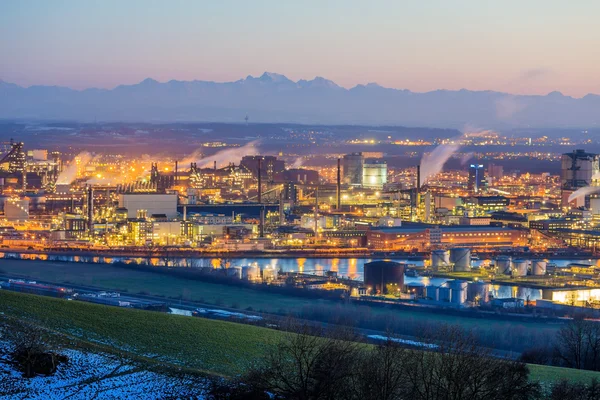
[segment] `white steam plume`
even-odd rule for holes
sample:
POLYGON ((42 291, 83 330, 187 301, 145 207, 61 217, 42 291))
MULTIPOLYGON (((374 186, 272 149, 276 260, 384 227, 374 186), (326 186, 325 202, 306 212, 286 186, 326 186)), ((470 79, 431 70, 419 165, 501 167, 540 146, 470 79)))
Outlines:
POLYGON ((461 145, 459 144, 459 140, 455 140, 455 144, 443 144, 438 146, 431 152, 423 156, 420 163, 420 185, 424 185, 430 177, 442 171, 444 165, 451 156, 460 149, 461 145))
POLYGON ((464 154, 461 159, 461 166, 462 166, 466 165, 468 161, 472 158, 473 158, 474 154, 473 152, 469 152, 464 154))
POLYGON ((600 186, 588 186, 579 189, 574 192, 569 196, 568 201, 569 202, 571 202, 581 197, 589 195, 595 193, 600 192, 600 186))
POLYGON ((302 167, 302 166, 304 162, 303 158, 299 157, 292 163, 291 168, 295 169, 298 168, 302 167))
POLYGON ((197 150, 189 156, 185 158, 181 161, 181 165, 184 166, 192 162, 196 162, 198 167, 201 168, 212 167, 214 162, 217 161, 217 167, 221 168, 228 165, 231 162, 239 162, 243 156, 250 155, 254 155, 258 154, 258 148, 257 146, 259 141, 253 141, 241 147, 237 147, 224 150, 218 152, 213 155, 202 158, 199 158, 199 151, 197 150))
POLYGON ((78 168, 83 168, 93 159, 92 155, 88 152, 85 151, 78 154, 71 162, 67 168, 60 173, 55 184, 60 185, 68 185, 77 179, 78 168), (77 163, 77 159, 79 159, 79 163, 77 163))

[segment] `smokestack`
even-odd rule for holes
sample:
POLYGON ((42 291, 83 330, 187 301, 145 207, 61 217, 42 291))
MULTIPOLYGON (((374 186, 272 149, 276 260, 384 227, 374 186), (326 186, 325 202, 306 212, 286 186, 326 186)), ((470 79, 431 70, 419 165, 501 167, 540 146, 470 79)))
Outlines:
POLYGON ((315 199, 314 220, 314 233, 315 243, 317 242, 318 238, 318 212, 319 202, 318 191, 318 187, 317 185, 315 192, 315 199))
POLYGON ((90 237, 93 233, 93 187, 89 186, 87 190, 87 208, 88 226, 88 230, 90 237))
POLYGON ((417 165, 417 176, 416 185, 417 191, 420 191, 421 185, 421 170, 420 165, 417 165))
POLYGON ((261 158, 258 158, 258 203, 262 203, 262 180, 261 173, 262 165, 261 158))
POLYGON ((175 172, 174 179, 175 183, 178 183, 178 162, 176 159, 175 164, 175 172))
POLYGON ((341 160, 339 157, 337 160, 337 210, 341 212, 341 160))
POLYGON ((279 225, 284 225, 285 220, 284 217, 284 193, 283 188, 280 192, 279 201, 279 225))
POLYGON ((217 170, 217 162, 215 159, 214 164, 214 170, 217 170))
POLYGON ((263 204, 260 211, 260 218, 259 231, 259 235, 262 239, 264 237, 264 233, 265 215, 265 208, 263 204))

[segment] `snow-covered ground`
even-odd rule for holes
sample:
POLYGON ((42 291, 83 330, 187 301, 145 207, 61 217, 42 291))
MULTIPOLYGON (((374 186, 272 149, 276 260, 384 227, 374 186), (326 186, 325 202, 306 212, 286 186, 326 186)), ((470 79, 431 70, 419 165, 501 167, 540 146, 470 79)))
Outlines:
MULTIPOLYGON (((4 362, 6 358, 7 343, 0 342, 0 399, 129 399, 160 399, 168 397, 177 397, 185 392, 192 381, 187 377, 176 378, 148 371, 136 364, 113 355, 83 352, 78 350, 61 350, 60 353, 65 355, 69 358, 69 362, 60 366, 55 374, 49 377, 41 376, 29 379, 23 378, 19 372, 14 370, 12 366, 4 362)), ((202 399, 202 394, 196 392, 197 398, 202 399)), ((196 390, 198 385, 194 384, 196 390)))

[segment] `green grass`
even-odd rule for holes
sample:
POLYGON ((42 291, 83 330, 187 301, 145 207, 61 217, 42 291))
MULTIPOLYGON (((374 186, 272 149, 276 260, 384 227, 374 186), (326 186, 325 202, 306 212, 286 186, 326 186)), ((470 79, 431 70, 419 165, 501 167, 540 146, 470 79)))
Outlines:
MULTIPOLYGON (((119 308, 11 292, 0 290, 0 312, 10 316, 32 320, 44 326, 87 342, 107 344, 124 349, 134 354, 198 370, 205 373, 232 376, 243 372, 248 365, 261 356, 284 334, 280 331, 234 323, 172 315, 161 313, 119 308)), ((600 373, 545 366, 530 365, 532 379, 548 384, 562 379, 583 382, 600 377, 600 373)))
POLYGON ((138 354, 212 373, 227 375, 233 375, 242 372, 247 365, 263 353, 267 344, 278 338, 281 332, 253 326, 234 323, 173 315, 163 313, 126 309, 11 292, 0 290, 0 311, 7 315, 35 321, 48 328, 69 334, 85 341, 107 344, 138 354))

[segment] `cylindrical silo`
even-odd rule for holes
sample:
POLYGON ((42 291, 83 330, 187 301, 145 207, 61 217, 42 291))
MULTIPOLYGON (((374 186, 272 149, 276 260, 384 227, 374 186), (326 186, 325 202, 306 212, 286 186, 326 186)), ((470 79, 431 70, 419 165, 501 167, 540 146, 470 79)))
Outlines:
POLYGON ((266 266, 262 271, 262 273, 263 281, 267 282, 272 281, 277 279, 278 273, 277 269, 275 267, 271 266, 266 266))
POLYGON ((512 268, 512 261, 511 257, 502 255, 497 257, 495 261, 496 269, 498 274, 510 275, 512 268))
POLYGON ((450 259, 449 252, 446 250, 433 250, 430 257, 432 269, 437 270, 442 267, 442 268, 448 266, 450 263, 450 259))
POLYGON ((260 280, 260 271, 258 266, 246 266, 242 267, 242 278, 251 281, 256 281, 260 280))
POLYGON ((450 301, 458 305, 465 303, 467 299, 467 281, 454 280, 446 282, 450 289, 451 297, 450 301))
POLYGON ((471 250, 468 248, 452 248, 450 251, 450 261, 454 266, 454 272, 462 272, 469 271, 471 266, 471 250))
POLYGON ((375 261, 364 264, 364 282, 366 287, 373 293, 387 293, 387 289, 388 285, 394 285, 401 289, 404 284, 404 274, 406 266, 405 264, 391 261, 375 261))
POLYGON ((428 299, 438 301, 439 299, 439 286, 429 285, 425 287, 425 292, 424 297, 428 299))
POLYGON ((546 273, 547 266, 547 262, 543 260, 536 260, 532 262, 532 275, 539 276, 545 275, 546 273))
POLYGON ((226 269, 226 274, 229 278, 230 277, 238 279, 242 279, 242 268, 240 267, 231 267, 226 269))
POLYGON ((513 276, 517 276, 519 277, 526 276, 527 274, 528 265, 528 261, 523 259, 518 259, 514 261, 513 266, 513 276))
POLYGON ((489 284, 485 282, 478 281, 476 282, 469 282, 467 286, 467 300, 478 304, 487 303, 489 296, 489 284))

